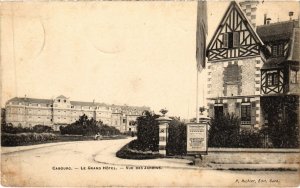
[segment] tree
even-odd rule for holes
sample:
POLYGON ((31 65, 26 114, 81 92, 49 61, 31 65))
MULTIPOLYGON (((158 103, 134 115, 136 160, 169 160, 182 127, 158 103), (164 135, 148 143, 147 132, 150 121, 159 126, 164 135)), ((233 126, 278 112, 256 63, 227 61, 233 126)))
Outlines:
POLYGON ((152 114, 148 111, 144 111, 144 116, 141 116, 137 118, 137 141, 140 146, 141 151, 142 150, 145 150, 158 151, 159 137, 159 129, 158 122, 156 119, 161 116, 154 114, 152 114))
POLYGON ((169 127, 168 131, 169 135, 168 136, 167 149, 168 155, 185 155, 186 153, 186 142, 187 138, 186 125, 182 122, 179 121, 175 119, 174 119, 169 123, 169 127))

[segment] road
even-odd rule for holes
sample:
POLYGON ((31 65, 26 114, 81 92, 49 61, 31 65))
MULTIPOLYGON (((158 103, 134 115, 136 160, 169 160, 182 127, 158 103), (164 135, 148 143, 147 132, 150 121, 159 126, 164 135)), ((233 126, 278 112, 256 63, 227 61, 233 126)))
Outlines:
POLYGON ((225 171, 205 169, 201 169, 187 164, 191 161, 180 159, 128 160, 115 157, 115 152, 132 139, 128 139, 93 141, 69 142, 64 143, 44 144, 36 146, 13 147, 13 148, 2 147, 2 156, 1 160, 2 170, 1 178, 3 186, 90 186, 219 186, 285 186, 298 186, 299 182, 299 172, 295 171, 225 171))

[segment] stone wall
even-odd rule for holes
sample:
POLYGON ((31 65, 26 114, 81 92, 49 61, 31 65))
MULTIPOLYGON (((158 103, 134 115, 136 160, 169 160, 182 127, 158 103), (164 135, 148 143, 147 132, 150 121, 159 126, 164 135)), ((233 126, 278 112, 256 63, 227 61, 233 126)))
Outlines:
POLYGON ((297 163, 300 164, 300 160, 299 156, 300 152, 299 149, 260 149, 252 148, 254 149, 228 148, 208 148, 208 155, 203 155, 203 163, 226 164, 280 164, 284 163, 285 164, 293 164, 297 163))
POLYGON ((217 62, 215 63, 208 63, 208 97, 219 97, 223 96, 223 70, 224 72, 223 63, 221 62, 217 62))
POLYGON ((260 95, 260 68, 262 64, 260 57, 238 60, 218 62, 208 62, 208 97, 213 98, 227 96, 239 96, 260 95), (238 70, 236 74, 239 74, 239 81, 235 83, 228 83, 226 79, 226 73, 227 67, 234 64, 238 64, 238 70))

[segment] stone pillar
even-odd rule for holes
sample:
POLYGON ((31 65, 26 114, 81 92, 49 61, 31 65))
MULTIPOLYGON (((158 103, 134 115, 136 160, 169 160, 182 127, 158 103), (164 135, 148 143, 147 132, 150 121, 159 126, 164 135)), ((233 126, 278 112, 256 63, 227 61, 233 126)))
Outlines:
POLYGON ((157 120, 159 123, 159 154, 163 155, 164 157, 166 154, 166 146, 167 144, 168 134, 169 122, 172 120, 169 118, 164 116, 164 115, 161 117, 157 118, 157 120))

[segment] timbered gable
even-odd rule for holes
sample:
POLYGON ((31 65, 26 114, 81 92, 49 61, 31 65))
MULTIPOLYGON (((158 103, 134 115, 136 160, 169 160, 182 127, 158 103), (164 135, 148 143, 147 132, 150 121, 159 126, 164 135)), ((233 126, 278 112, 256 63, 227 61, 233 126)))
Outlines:
POLYGON ((234 58, 254 56, 258 56, 259 54, 260 47, 263 43, 262 42, 252 27, 244 14, 237 3, 233 1, 230 5, 225 14, 220 24, 208 46, 207 51, 208 60, 210 61, 228 59, 234 58))
POLYGON ((284 93, 284 74, 283 69, 274 69, 272 70, 262 70, 261 73, 261 82, 262 82, 261 86, 262 94, 277 94, 284 93))

